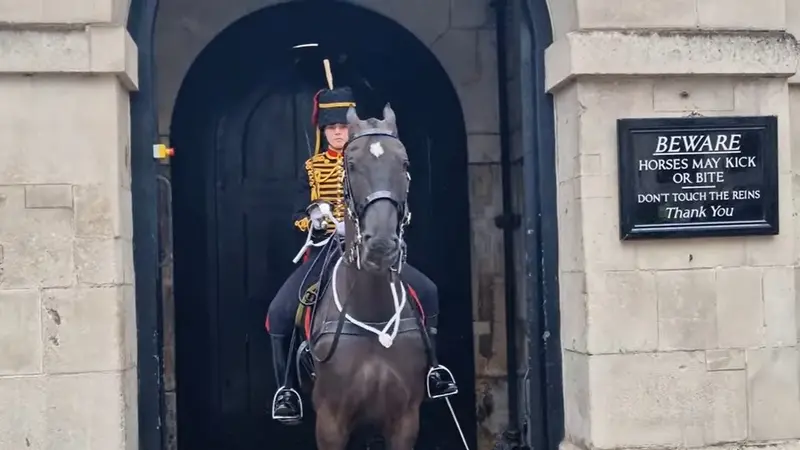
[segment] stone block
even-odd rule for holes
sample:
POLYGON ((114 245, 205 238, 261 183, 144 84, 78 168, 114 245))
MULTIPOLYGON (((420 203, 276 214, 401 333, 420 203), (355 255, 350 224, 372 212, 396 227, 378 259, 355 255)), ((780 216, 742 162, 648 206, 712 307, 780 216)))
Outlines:
POLYGON ((706 364, 707 370, 711 372, 716 371, 741 370, 745 369, 746 363, 744 350, 740 349, 715 349, 706 351, 706 364))
POLYGON ((41 307, 39 292, 35 290, 0 290, 0 376, 7 375, 23 375, 40 373, 42 368, 42 348, 40 311, 41 307))
MULTIPOLYGON (((468 171, 469 189, 470 214, 472 218, 489 219, 494 220, 494 218, 502 212, 502 204, 501 173, 499 164, 482 165, 469 165, 468 171)), ((497 229, 492 223, 492 228, 497 229)))
POLYGON ((747 355, 749 434, 749 438, 756 441, 765 441, 800 438, 800 387, 798 383, 800 376, 798 370, 799 364, 797 347, 747 349, 747 355))
MULTIPOLYGON (((616 180, 618 171, 617 146, 617 120, 622 117, 652 117, 657 115, 653 109, 653 79, 604 80, 594 79, 577 82, 577 102, 579 131, 577 150, 580 156, 594 155, 599 156, 600 173, 611 176, 611 180, 616 180)), ((616 189, 613 195, 616 199, 616 189)))
POLYGON ((88 71, 89 65, 89 43, 83 30, 74 30, 68 31, 50 30, 34 31, 5 29, 0 32, 0 60, 0 72, 65 72, 78 72, 88 71))
POLYGON ((762 346, 764 342, 764 302, 762 296, 762 283, 761 270, 757 268, 742 267, 716 270, 716 289, 717 343, 720 348, 741 348, 762 346))
POLYGON ((590 362, 592 435, 591 444, 593 448, 658 447, 679 448, 700 446, 711 442, 732 441, 744 437, 746 406, 744 371, 720 372, 707 372, 704 352, 670 352, 592 356, 590 362))
POLYGON ((112 285, 125 283, 125 259, 126 251, 124 247, 131 244, 123 239, 108 238, 102 239, 78 238, 74 240, 75 270, 79 284, 88 285, 112 285))
POLYGON ((0 0, 0 22, 11 23, 17 23, 34 22, 42 19, 42 0, 33 0, 22 2, 18 0, 0 0))
MULTIPOLYGON (((792 189, 791 193, 792 199, 792 211, 800 211, 800 173, 796 173, 791 176, 792 180, 792 189)), ((793 225, 793 244, 795 249, 800 248, 800 215, 795 215, 792 225, 793 225)), ((796 254, 793 259, 795 265, 800 262, 800 254, 796 254)))
POLYGON ((794 264, 798 257, 795 248, 794 214, 792 194, 793 190, 792 175, 783 173, 779 177, 779 210, 780 234, 775 236, 759 236, 747 237, 744 242, 746 255, 746 265, 751 266, 789 266, 794 264))
POLYGON ((657 80, 654 85, 654 111, 678 112, 707 111, 734 111, 734 84, 732 79, 680 78, 666 78, 657 80))
POLYGON ((121 148, 114 147, 122 139, 118 125, 119 119, 113 112, 118 110, 120 84, 112 77, 94 77, 90 78, 69 76, 55 77, 34 76, 30 77, 5 77, 0 80, 0 149, 0 184, 91 184, 115 181, 121 148))
MULTIPOLYGON (((123 367, 128 368, 136 365, 138 354, 138 335, 136 305, 135 290, 133 285, 125 285, 117 287, 121 290, 121 298, 122 302, 120 319, 123 332, 123 338, 122 355, 123 367)), ((138 380, 134 371, 133 378, 134 391, 138 385, 138 380)))
MULTIPOLYGON (((577 179, 580 184, 579 199, 586 199, 603 198, 608 199, 617 199, 619 186, 617 176, 606 174, 600 174, 598 175, 582 175, 577 179)), ((587 157, 597 157, 600 155, 586 155, 583 157, 578 157, 577 160, 580 170, 582 169, 581 162, 585 162, 587 157)))
POLYGON ((697 23, 697 16, 695 0, 641 0, 634 2, 627 0, 576 0, 579 20, 579 28, 584 29, 597 29, 608 28, 612 29, 661 28, 673 29, 688 28, 694 28, 697 23))
POLYGON ((565 182, 559 183, 557 191, 558 206, 559 210, 558 215, 559 230, 558 234, 559 250, 559 270, 564 271, 583 271, 585 267, 584 242, 586 236, 582 233, 583 223, 583 217, 577 196, 576 179, 565 182))
MULTIPOLYGON (((603 159, 601 155, 588 153, 589 154, 579 154, 576 160, 578 167, 578 171, 581 177, 604 175, 608 175, 614 173, 613 168, 609 167, 607 163, 603 165, 603 159)), ((582 192, 582 198, 587 198, 587 192, 582 192)), ((604 196, 613 196, 611 195, 601 195, 604 196)))
POLYGON ((125 25, 130 0, 34 0, 34 3, 39 3, 41 10, 41 20, 47 23, 65 23, 74 24, 97 23, 111 23, 119 25, 125 25))
POLYGON ((25 187, 25 208, 72 208, 73 202, 72 185, 29 185, 25 187))
POLYGON ((581 224, 583 237, 583 246, 585 258, 584 262, 587 272, 607 270, 631 270, 636 268, 637 262, 637 252, 635 246, 627 245, 619 241, 618 201, 614 198, 584 198, 579 201, 583 220, 581 224))
POLYGON ((496 46, 493 30, 461 30, 451 29, 430 46, 431 51, 435 54, 452 81, 461 102, 467 133, 498 133, 499 109, 497 98, 496 46))
POLYGON ((75 373, 79 372, 120 370, 131 366, 134 362, 126 352, 127 338, 125 328, 128 310, 121 288, 117 287, 95 288, 49 289, 44 291, 43 314, 45 337, 44 370, 48 373, 75 373))
POLYGON ((451 25, 451 7, 450 0, 354 0, 353 3, 377 12, 393 19, 406 28, 425 44, 430 45, 447 32, 451 25))
MULTIPOLYGON (((702 29, 729 29, 752 30, 786 30, 786 0, 697 0, 698 25, 702 29)), ((795 0, 787 0, 791 2, 795 0)))
POLYGON ((578 95, 578 86, 574 84, 567 87, 554 98, 556 129, 556 153, 555 151, 557 181, 561 183, 572 180, 579 175, 579 167, 577 163, 579 151, 580 118, 581 110, 578 95))
POLYGON ((494 14, 488 0, 450 0, 450 27, 455 29, 470 28, 490 28, 494 26, 494 14))
POLYGON ((616 271, 610 272, 592 273, 588 278, 588 315, 587 323, 588 331, 588 350, 590 354, 609 353, 619 353, 656 350, 658 343, 658 315, 655 276, 653 272, 637 271, 616 271))
POLYGON ((499 134, 470 134, 467 136, 468 156, 468 162, 472 164, 499 163, 501 150, 500 145, 500 138, 499 134))
POLYGON ((785 33, 757 34, 740 32, 718 33, 707 33, 695 31, 678 32, 670 31, 659 32, 647 31, 607 31, 589 30, 569 33, 546 50, 546 62, 545 87, 550 92, 555 92, 575 78, 583 77, 676 76, 700 75, 733 76, 762 76, 787 77, 793 75, 797 68, 798 55, 794 37, 785 33))
POLYGON ((74 282, 73 265, 72 238, 73 234, 72 211, 67 209, 25 209, 25 188, 21 186, 0 186, 0 244, 3 256, 2 271, 0 271, 0 288, 9 289, 68 286, 74 282))
POLYGON ((124 450, 140 450, 139 439, 139 429, 138 400, 139 396, 138 387, 139 378, 137 369, 134 367, 123 372, 122 377, 123 386, 122 393, 122 397, 124 404, 124 435, 125 441, 124 450))
POLYGON ((786 13, 785 15, 787 23, 787 30, 795 36, 800 36, 800 3, 791 0, 786 2, 786 13))
POLYGON ((715 274, 713 270, 675 270, 677 271, 657 272, 656 277, 656 285, 658 298, 659 330, 659 350, 689 350, 715 348, 717 343, 716 296, 715 274))
POLYGON ((739 240, 699 239, 673 240, 667 244, 663 242, 649 241, 637 242, 637 265, 640 269, 649 270, 664 270, 725 267, 736 267, 745 265, 745 243, 739 240))
POLYGON ((709 402, 703 412, 704 432, 704 444, 711 444, 742 441, 748 438, 747 395, 747 378, 745 370, 726 371, 708 372, 702 387, 701 395, 709 402))
POLYGON ((769 347, 792 346, 798 344, 797 299, 797 288, 795 281, 796 268, 786 267, 771 267, 763 269, 763 279, 762 283, 763 289, 764 311, 765 344, 769 347))
POLYGON ((45 377, 2 377, 0 381, 0 441, 0 448, 12 450, 30 449, 35 450, 55 448, 45 446, 46 413, 47 407, 45 392, 45 377))
POLYGON ((592 393, 590 389, 590 356, 585 354, 571 351, 563 351, 563 366, 564 422, 566 438, 580 442, 588 442, 591 436, 593 420, 591 405, 592 393))
POLYGON ((557 41, 563 37, 566 33, 573 31, 579 28, 578 8, 576 0, 547 0, 548 10, 549 11, 553 30, 553 40, 557 41))
POLYGON ((45 392, 47 408, 45 414, 46 432, 45 443, 41 448, 49 450, 130 449, 126 442, 127 428, 136 424, 128 424, 126 420, 128 404, 136 403, 135 399, 126 398, 122 372, 105 372, 103 373, 86 373, 50 376, 45 381, 45 392))
POLYGON ((592 356, 590 360, 591 417, 592 435, 591 444, 593 448, 658 447, 692 447, 704 444, 704 431, 715 423, 715 418, 709 411, 715 403, 712 390, 706 388, 708 381, 704 352, 672 352, 668 353, 648 353, 592 356))
MULTIPOLYGON (((789 144, 792 149, 800 149, 800 133, 795 132, 791 132, 791 130, 796 130, 800 129, 800 84, 789 84, 788 92, 789 96, 789 127, 790 131, 789 135, 789 144)), ((795 156, 794 158, 791 158, 791 171, 795 174, 800 173, 800 157, 795 156)), ((798 18, 800 18, 800 6, 798 6, 798 18)))
POLYGON ((81 185, 75 186, 75 220, 76 236, 92 238, 105 237, 123 237, 128 239, 132 238, 132 213, 131 194, 129 190, 112 185, 96 184, 92 185, 81 185))
POLYGON ((88 28, 90 52, 90 72, 115 73, 125 88, 129 90, 136 90, 138 86, 138 55, 136 45, 124 26, 105 26, 93 25, 88 28))
POLYGON ((585 274, 581 272, 566 272, 562 271, 559 275, 559 293, 561 320, 560 324, 561 330, 561 345, 566 350, 584 353, 588 352, 587 347, 587 319, 587 298, 585 274))
POLYGON ((779 78, 742 78, 734 84, 735 113, 742 115, 774 115, 778 117, 778 169, 781 174, 790 172, 793 167, 800 167, 800 162, 793 162, 791 156, 791 148, 792 132, 790 118, 789 89, 785 79, 779 78))

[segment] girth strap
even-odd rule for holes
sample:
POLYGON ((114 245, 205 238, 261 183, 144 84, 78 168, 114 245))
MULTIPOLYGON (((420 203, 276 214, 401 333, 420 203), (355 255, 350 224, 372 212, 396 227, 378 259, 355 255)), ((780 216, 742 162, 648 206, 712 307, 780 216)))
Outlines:
MULTIPOLYGON (((420 329, 416 317, 400 319, 398 334, 412 331, 416 331, 420 329)), ((343 335, 363 336, 372 335, 369 332, 351 323, 346 321, 343 326, 341 333, 343 335)), ((338 325, 338 321, 325 321, 320 330, 315 333, 314 341, 318 340, 321 336, 328 334, 335 334, 338 325)), ((379 322, 375 323, 371 322, 365 322, 366 324, 376 328, 381 328, 385 326, 387 322, 379 322)))

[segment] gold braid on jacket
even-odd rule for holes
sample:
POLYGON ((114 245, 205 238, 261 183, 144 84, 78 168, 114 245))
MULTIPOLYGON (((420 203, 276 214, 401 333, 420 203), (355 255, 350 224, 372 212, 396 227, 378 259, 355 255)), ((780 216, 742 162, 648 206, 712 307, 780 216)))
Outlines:
MULTIPOLYGON (((344 220, 345 208, 343 200, 344 192, 344 173, 341 152, 329 149, 325 152, 317 154, 308 159, 305 164, 310 188, 310 199, 312 203, 319 200, 327 202, 331 205, 332 213, 338 221, 344 220)), ((295 226, 303 232, 307 232, 311 220, 307 217, 295 221, 295 226)), ((335 228, 330 221, 326 221, 326 234, 333 232, 335 228)))

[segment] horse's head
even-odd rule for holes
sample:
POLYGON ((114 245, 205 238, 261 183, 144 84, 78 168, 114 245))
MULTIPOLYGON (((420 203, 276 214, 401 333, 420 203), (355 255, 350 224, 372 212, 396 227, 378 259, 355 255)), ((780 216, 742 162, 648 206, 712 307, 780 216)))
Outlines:
POLYGON ((345 198, 347 203, 349 224, 347 233, 348 249, 357 263, 366 270, 379 271, 399 267, 403 258, 403 231, 410 217, 407 206, 407 199, 410 182, 408 157, 404 146, 397 136, 396 116, 388 103, 383 110, 383 120, 372 118, 365 120, 359 118, 354 108, 350 108, 347 114, 349 134, 350 138, 345 148, 345 198))

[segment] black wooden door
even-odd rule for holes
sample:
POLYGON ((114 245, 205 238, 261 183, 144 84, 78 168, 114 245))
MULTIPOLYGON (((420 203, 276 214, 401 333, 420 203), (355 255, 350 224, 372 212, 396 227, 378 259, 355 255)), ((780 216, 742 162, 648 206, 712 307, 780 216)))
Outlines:
POLYGON ((292 216, 299 202, 309 200, 297 198, 297 184, 303 175, 303 163, 308 157, 314 137, 310 121, 313 90, 297 81, 271 80, 261 86, 217 122, 217 154, 216 213, 218 275, 216 361, 219 395, 218 413, 225 426, 225 448, 246 450, 266 448, 281 429, 282 447, 314 442, 312 428, 282 428, 267 414, 274 386, 269 338, 263 327, 269 301, 295 267, 291 261, 302 243, 302 235, 292 227, 292 216))
MULTIPOLYGON (((225 64, 214 64, 203 77, 186 81, 184 102, 176 113, 174 137, 178 155, 175 162, 176 276, 179 446, 187 450, 260 450, 276 448, 315 449, 312 416, 300 427, 285 427, 270 419, 269 406, 275 387, 271 365, 271 351, 264 323, 269 301, 295 267, 291 262, 304 238, 292 225, 292 213, 308 198, 297 198, 297 182, 303 178, 303 165, 314 145, 314 130, 310 123, 313 95, 324 81, 317 61, 307 65, 274 64, 261 70, 234 70, 225 64), (214 83, 225 76, 226 84, 214 83)), ((410 202, 413 216, 408 235, 409 261, 430 276, 439 286, 441 309, 439 351, 441 359, 455 371, 462 391, 453 401, 472 443, 475 429, 469 262, 469 217, 467 208, 465 147, 462 120, 451 98, 437 100, 438 90, 395 80, 401 72, 353 63, 334 69, 337 84, 353 87, 361 117, 380 117, 382 107, 389 100, 397 113, 401 138, 408 149, 412 167, 410 202), (367 76, 358 73, 358 66, 375 70, 367 76)), ((462 445, 443 401, 423 407, 423 430, 417 450, 450 449, 462 445)))

